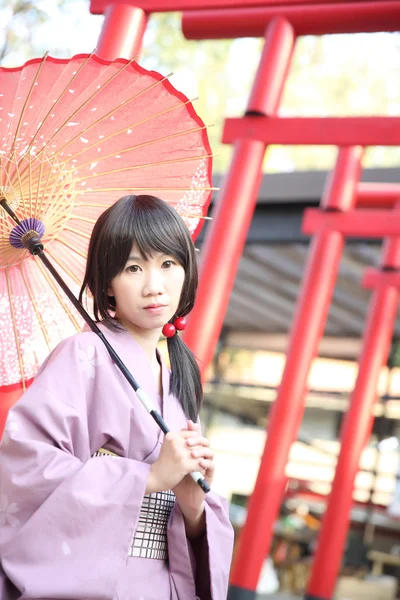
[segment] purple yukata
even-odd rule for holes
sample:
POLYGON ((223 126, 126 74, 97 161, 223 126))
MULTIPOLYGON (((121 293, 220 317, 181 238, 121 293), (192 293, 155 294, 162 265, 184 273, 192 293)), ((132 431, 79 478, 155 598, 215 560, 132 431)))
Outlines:
MULTIPOLYGON (((86 331, 65 340, 50 354, 30 388, 9 413, 0 449, 0 600, 196 600, 226 600, 233 543, 233 531, 228 517, 227 502, 212 491, 205 499, 206 533, 194 541, 186 537, 183 515, 171 492, 144 495, 150 466, 158 457, 163 439, 163 434, 109 356, 105 347, 96 334, 86 331)), ((187 419, 177 399, 169 393, 169 370, 162 364, 162 397, 160 397, 149 359, 142 348, 127 331, 112 331, 100 324, 102 330, 125 364, 148 394, 170 428, 175 431, 187 427, 187 419)))

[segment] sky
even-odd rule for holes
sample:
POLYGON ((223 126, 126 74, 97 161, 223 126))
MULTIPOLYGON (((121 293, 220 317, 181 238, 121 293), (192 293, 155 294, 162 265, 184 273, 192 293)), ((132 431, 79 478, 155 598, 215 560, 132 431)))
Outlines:
MULTIPOLYGON (((71 53, 91 52, 96 46, 104 18, 103 16, 89 14, 89 0, 69 0, 61 13, 56 0, 32 0, 33 4, 51 16, 48 22, 35 28, 31 31, 33 46, 60 55, 61 48, 68 48, 71 53)), ((400 67, 400 52, 393 52, 393 34, 380 34, 374 37, 370 35, 344 36, 325 36, 325 60, 321 77, 340 72, 344 68, 350 57, 357 53, 364 57, 370 68, 381 68, 400 67)), ((241 73, 245 74, 249 66, 259 55, 259 40, 246 38, 234 42, 226 67, 231 79, 239 89, 241 85, 241 73)), ((175 76, 175 84, 189 96, 196 94, 198 74, 188 69, 175 76)), ((16 51, 4 62, 4 66, 13 66, 24 63, 26 58, 23 48, 20 52, 16 51)), ((2 24, 6 24, 10 0, 0 0, 0 37, 2 24)), ((387 82, 387 95, 398 98, 399 79, 390 78, 387 82)), ((354 102, 361 107, 366 98, 361 92, 354 102)), ((302 59, 306 71, 309 55, 305 52, 302 59)), ((400 109, 397 101, 392 112, 399 115, 400 109)), ((233 112, 242 107, 233 102, 233 112)), ((151 61, 148 60, 147 68, 152 68, 151 61)), ((145 35, 150 36, 149 30, 145 35)))

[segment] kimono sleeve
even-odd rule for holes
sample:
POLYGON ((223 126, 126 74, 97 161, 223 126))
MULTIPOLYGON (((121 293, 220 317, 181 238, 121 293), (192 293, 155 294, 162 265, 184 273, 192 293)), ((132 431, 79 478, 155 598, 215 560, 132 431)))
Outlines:
POLYGON ((174 507, 169 521, 168 534, 168 546, 171 574, 177 589, 185 591, 185 598, 191 598, 198 597, 202 600, 226 600, 227 596, 230 569, 233 550, 234 534, 229 518, 229 510, 227 500, 211 490, 205 497, 205 507, 206 529, 204 534, 196 540, 187 540, 183 515, 177 502, 174 507))
MULTIPOLYGON (((79 363, 82 350, 78 340, 66 343, 54 353, 34 383, 10 412, 0 449, 0 570, 8 579, 1 589, 9 593, 3 600, 53 599, 75 599, 112 600, 120 571, 126 564, 130 544, 135 531, 151 465, 127 458, 107 456, 93 457, 90 445, 87 406, 94 402, 93 395, 100 394, 105 382, 90 369, 82 370, 79 363)), ((90 350, 93 359, 101 349, 90 350)))
POLYGON ((177 589, 186 591, 185 598, 191 598, 198 597, 202 600, 226 600, 228 588, 230 567, 233 549, 233 529, 228 517, 228 504, 226 500, 212 491, 207 494, 205 502, 206 532, 197 540, 189 541, 186 536, 183 515, 177 502, 174 507, 170 518, 168 530, 168 547, 171 575, 177 589))

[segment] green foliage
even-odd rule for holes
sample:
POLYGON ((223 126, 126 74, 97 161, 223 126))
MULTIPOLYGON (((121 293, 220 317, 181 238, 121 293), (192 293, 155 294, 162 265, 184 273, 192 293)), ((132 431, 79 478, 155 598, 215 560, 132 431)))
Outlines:
POLYGON ((0 15, 5 26, 3 30, 0 45, 0 61, 3 61, 12 50, 15 47, 25 43, 29 44, 31 40, 31 27, 45 21, 46 17, 43 11, 35 6, 33 2, 28 0, 15 0, 11 2, 7 2, 7 0, 1 0, 0 5, 0 15))
MULTIPOLYGON (((400 116, 400 84, 398 76, 400 69, 400 36, 396 34, 383 34, 364 34, 315 37, 309 36, 301 38, 297 41, 292 67, 283 98, 280 113, 286 116, 364 116, 381 115, 400 116)), ((332 168, 337 149, 330 147, 287 147, 280 149, 282 162, 286 158, 288 171, 292 160, 292 168, 332 168)), ((364 167, 380 167, 397 166, 400 162, 400 152, 398 148, 376 147, 367 149, 364 163, 364 167)), ((277 165, 269 164, 269 170, 277 165)))
MULTIPOLYGON (((46 40, 36 35, 43 25, 47 24, 55 14, 62 15, 67 8, 73 9, 74 5, 81 5, 83 0, 58 0, 51 2, 47 0, 0 0, 0 21, 4 27, 0 31, 0 64, 7 66, 16 66, 21 60, 25 61, 37 56, 43 55, 48 48, 46 40)), ((53 48, 53 55, 62 55, 62 48, 53 48)))

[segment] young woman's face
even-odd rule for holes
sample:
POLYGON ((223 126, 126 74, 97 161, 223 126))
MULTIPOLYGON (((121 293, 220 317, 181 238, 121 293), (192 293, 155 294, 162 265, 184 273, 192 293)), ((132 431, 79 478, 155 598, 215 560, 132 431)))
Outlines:
POLYGON ((116 307, 116 316, 120 321, 136 328, 145 330, 162 328, 176 312, 179 302, 185 277, 184 269, 177 261, 175 257, 163 254, 155 253, 149 256, 147 260, 141 257, 140 251, 136 244, 133 244, 132 251, 123 271, 112 280, 108 293, 115 297, 116 307))

